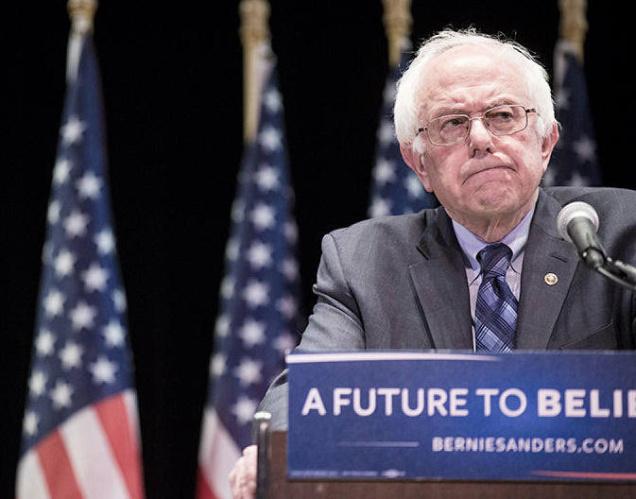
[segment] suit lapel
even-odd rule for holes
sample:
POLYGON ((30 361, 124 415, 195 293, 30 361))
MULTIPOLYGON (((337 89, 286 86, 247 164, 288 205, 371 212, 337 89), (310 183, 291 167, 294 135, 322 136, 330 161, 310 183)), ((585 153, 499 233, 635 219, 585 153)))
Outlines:
POLYGON ((556 321, 561 310, 579 260, 574 247, 557 235, 556 218, 561 207, 559 203, 541 190, 524 252, 518 322, 516 348, 521 349, 546 349, 556 321), (556 284, 549 285, 546 281, 553 283, 555 279, 545 278, 550 273, 557 277, 556 284))
POLYGON ((464 262, 461 250, 456 240, 450 219, 441 207, 432 213, 432 220, 427 220, 427 228, 417 248, 425 258, 410 266, 409 270, 417 296, 429 329, 434 349, 473 349, 469 295, 464 262))

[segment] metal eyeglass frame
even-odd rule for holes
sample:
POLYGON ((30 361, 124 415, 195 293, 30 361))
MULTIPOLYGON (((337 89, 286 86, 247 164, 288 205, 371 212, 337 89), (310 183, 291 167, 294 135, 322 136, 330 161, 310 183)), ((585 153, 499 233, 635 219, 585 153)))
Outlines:
POLYGON ((426 136, 432 145, 442 146, 453 145, 466 140, 470 134, 473 120, 482 120, 486 114, 500 107, 509 107, 522 108, 525 112, 525 122, 524 126, 511 132, 501 133, 496 133, 490 129, 486 122, 484 126, 493 136, 502 136, 511 135, 527 128, 529 120, 528 118, 528 114, 537 112, 535 108, 526 108, 522 105, 514 104, 501 104, 488 109, 482 112, 480 115, 471 117, 470 115, 463 113, 451 114, 440 116, 429 121, 424 128, 417 128, 416 137, 422 132, 426 132, 426 136), (467 118, 469 124, 463 137, 453 142, 434 142, 428 132, 428 127, 431 122, 449 118, 451 117, 462 117, 467 118))

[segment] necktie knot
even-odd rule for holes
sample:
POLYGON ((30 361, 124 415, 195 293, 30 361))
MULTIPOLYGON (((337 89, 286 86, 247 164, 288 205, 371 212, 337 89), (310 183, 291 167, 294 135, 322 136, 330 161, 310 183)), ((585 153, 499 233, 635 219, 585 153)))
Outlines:
POLYGON ((506 245, 502 243, 498 243, 496 244, 488 245, 478 253, 477 258, 481 266, 482 273, 484 279, 490 279, 500 277, 505 277, 506 272, 510 264, 512 254, 512 250, 506 245))

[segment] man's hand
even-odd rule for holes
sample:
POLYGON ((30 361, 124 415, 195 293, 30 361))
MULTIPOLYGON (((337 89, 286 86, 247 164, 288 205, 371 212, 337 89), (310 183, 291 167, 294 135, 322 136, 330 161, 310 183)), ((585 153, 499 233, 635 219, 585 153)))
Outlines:
POLYGON ((230 473, 229 478, 233 499, 253 499, 256 491, 257 450, 257 445, 252 445, 247 447, 243 451, 243 456, 238 460, 230 473))

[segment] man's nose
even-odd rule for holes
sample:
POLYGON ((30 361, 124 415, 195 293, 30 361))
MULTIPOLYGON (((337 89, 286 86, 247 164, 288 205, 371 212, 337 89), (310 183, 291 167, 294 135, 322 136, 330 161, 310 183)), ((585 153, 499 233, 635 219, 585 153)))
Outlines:
POLYGON ((484 122, 481 118, 472 118, 468 138, 468 143, 472 156, 477 156, 477 157, 486 153, 493 153, 493 148, 492 135, 487 128, 484 122))

